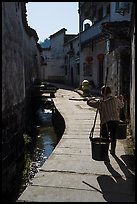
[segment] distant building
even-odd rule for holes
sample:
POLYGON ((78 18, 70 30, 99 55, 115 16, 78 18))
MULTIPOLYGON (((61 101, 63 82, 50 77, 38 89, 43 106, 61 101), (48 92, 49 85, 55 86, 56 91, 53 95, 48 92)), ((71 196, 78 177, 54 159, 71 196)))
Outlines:
POLYGON ((114 87, 114 91, 122 91, 117 89, 119 88, 114 86, 120 84, 121 78, 119 79, 120 70, 117 69, 118 59, 114 59, 114 50, 124 45, 126 50, 129 45, 129 42, 126 36, 128 31, 130 19, 131 11, 131 7, 132 3, 128 2, 79 2, 79 22, 80 28, 79 32, 80 42, 80 83, 84 79, 88 79, 89 81, 93 81, 97 88, 100 88, 104 84, 106 76, 106 70, 109 65, 108 80, 114 87), (121 40, 120 34, 121 35, 125 36, 125 39, 121 40), (116 35, 114 38, 114 31, 118 33, 116 35), (108 52, 111 56, 109 60, 108 52))
POLYGON ((84 79, 92 80, 98 89, 104 84, 107 77, 107 84, 111 85, 113 89, 113 93, 118 94, 123 94, 125 99, 125 103, 126 117, 129 117, 129 113, 130 81, 130 55, 131 51, 130 38, 128 34, 130 26, 132 2, 79 2, 79 19, 80 29, 79 33, 80 41, 80 82, 84 79), (88 21, 92 23, 87 25, 83 24, 88 21))
POLYGON ((50 39, 47 39, 47 38, 43 41, 45 42, 40 42, 41 47, 44 48, 49 48, 51 44, 50 43, 50 39))
MULTIPOLYGON (((50 36, 50 47, 42 49, 42 63, 41 67, 43 74, 42 78, 45 80, 52 82, 64 83, 73 85, 73 77, 76 78, 74 75, 75 75, 75 70, 72 70, 74 65, 74 67, 76 67, 76 63, 75 59, 79 57, 76 54, 72 64, 72 55, 70 55, 69 51, 70 51, 72 44, 73 39, 77 40, 77 44, 78 44, 78 40, 77 35, 73 34, 66 34, 66 29, 64 28, 62 29, 50 36), (69 55, 69 62, 67 61, 66 60, 66 56, 68 57, 69 55), (69 74, 69 73, 70 65, 71 67, 71 74, 69 74), (67 44, 69 48, 68 47, 69 50, 66 50, 66 48, 67 44), (70 59, 71 60, 71 66, 70 64, 70 59)), ((76 80, 74 84, 76 83, 78 84, 79 79, 76 80)), ((78 55, 78 50, 76 52, 78 55)), ((76 50, 75 46, 74 44, 74 47, 76 50)))

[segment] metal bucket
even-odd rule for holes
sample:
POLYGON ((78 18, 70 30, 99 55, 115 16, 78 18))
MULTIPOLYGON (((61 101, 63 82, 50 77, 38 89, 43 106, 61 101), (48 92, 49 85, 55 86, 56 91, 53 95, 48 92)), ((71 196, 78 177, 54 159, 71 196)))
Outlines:
POLYGON ((120 121, 120 122, 117 129, 116 134, 116 138, 119 139, 126 139, 127 133, 127 123, 123 121, 120 121))
POLYGON ((108 139, 100 137, 94 138, 90 137, 91 145, 92 159, 99 161, 105 161, 107 159, 108 155, 109 144, 110 142, 108 139))

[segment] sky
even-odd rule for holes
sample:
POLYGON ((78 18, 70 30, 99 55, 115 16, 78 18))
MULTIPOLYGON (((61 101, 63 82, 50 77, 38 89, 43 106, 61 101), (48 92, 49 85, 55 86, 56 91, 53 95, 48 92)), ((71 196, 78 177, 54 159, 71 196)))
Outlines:
POLYGON ((36 31, 39 38, 39 42, 43 42, 44 40, 60 30, 60 29, 65 28, 67 29, 66 34, 78 34, 79 30, 79 21, 78 6, 78 2, 30 2, 26 4, 28 25, 36 31))

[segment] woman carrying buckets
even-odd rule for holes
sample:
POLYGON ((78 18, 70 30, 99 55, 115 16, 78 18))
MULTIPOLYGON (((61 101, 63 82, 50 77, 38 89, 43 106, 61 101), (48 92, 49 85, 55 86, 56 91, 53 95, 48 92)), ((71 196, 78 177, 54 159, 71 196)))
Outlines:
MULTIPOLYGON (((112 96, 112 94, 110 86, 103 86, 101 89, 101 93, 103 97, 103 98, 98 101, 93 101, 92 99, 88 99, 87 102, 88 105, 98 109, 100 114, 100 129, 101 137, 103 137, 109 139, 110 136, 111 142, 111 146, 110 153, 113 155, 115 155, 116 142, 116 131, 119 124, 120 118, 120 109, 124 107, 123 95, 117 96, 112 96)), ((104 162, 110 162, 109 158, 106 158, 108 159, 104 162)))

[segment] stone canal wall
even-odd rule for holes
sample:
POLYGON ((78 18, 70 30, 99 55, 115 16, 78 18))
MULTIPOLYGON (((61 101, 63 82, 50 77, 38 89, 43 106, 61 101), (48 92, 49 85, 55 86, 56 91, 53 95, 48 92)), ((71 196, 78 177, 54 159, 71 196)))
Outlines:
POLYGON ((27 25, 26 16, 26 7, 25 3, 19 2, 2 2, 2 192, 4 193, 8 192, 11 187, 13 180, 16 174, 18 167, 18 160, 24 152, 24 145, 23 134, 26 129, 26 124, 28 124, 29 119, 31 116, 31 102, 30 104, 31 96, 31 87, 33 82, 36 78, 40 77, 40 49, 37 43, 38 38, 36 32, 27 25))

